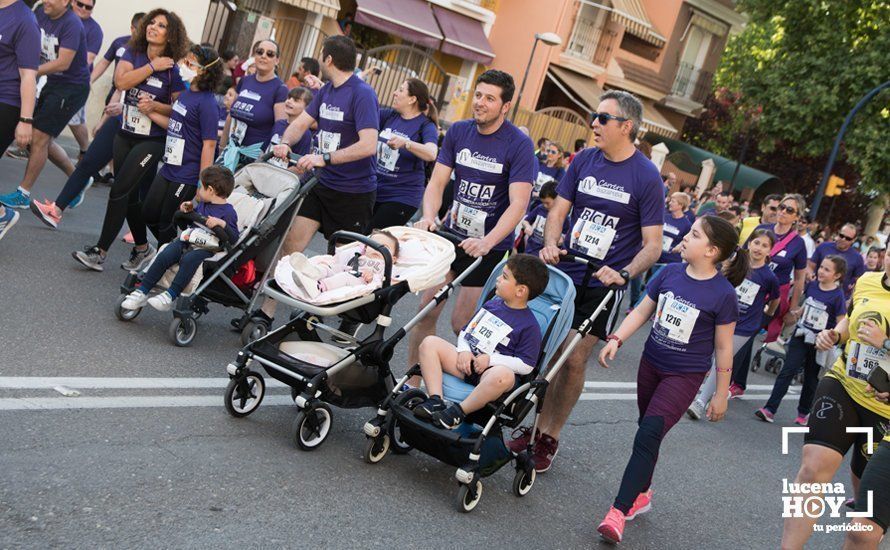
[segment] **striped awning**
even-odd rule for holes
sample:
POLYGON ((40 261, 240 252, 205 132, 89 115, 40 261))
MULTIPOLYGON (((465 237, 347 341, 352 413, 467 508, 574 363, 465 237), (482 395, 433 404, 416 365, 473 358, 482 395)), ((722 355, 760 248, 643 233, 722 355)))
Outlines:
POLYGON ((649 19, 641 0, 612 0, 612 19, 624 26, 627 32, 657 47, 663 47, 667 40, 660 34, 656 30, 649 19))
POLYGON ((340 9, 339 0, 278 0, 284 3, 297 7, 313 13, 318 13, 324 16, 336 19, 340 9))
POLYGON ((671 124, 657 108, 651 99, 644 98, 640 98, 643 105, 643 114, 642 127, 646 132, 665 137, 676 139, 679 135, 678 129, 671 124))
POLYGON ((696 10, 693 10, 693 13, 689 23, 680 40, 684 40, 690 27, 694 25, 718 37, 726 36, 729 32, 729 25, 696 10))

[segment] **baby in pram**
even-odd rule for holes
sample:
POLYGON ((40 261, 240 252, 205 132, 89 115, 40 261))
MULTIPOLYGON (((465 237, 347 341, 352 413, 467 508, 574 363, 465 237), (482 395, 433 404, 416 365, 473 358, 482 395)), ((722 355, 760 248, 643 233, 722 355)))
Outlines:
POLYGON ((549 276, 547 268, 539 258, 525 254, 517 254, 509 259, 496 283, 496 297, 486 302, 459 334, 457 345, 435 336, 427 336, 420 345, 420 364, 422 375, 430 397, 414 409, 415 416, 447 429, 455 429, 463 422, 466 415, 481 409, 488 403, 498 398, 515 385, 517 377, 531 373, 539 358, 542 342, 540 325, 526 304, 546 290, 549 276), (443 398, 443 372, 455 376, 476 387, 464 401, 448 405, 443 398))
MULTIPOLYGON (((202 263, 214 255, 218 247, 214 236, 195 224, 190 224, 177 239, 173 240, 159 253, 145 273, 140 285, 123 300, 121 308, 127 310, 138 310, 147 304, 159 311, 169 311, 176 299, 191 280, 202 263), (167 270, 175 264, 179 264, 179 268, 169 288, 150 299, 148 295, 167 270)), ((212 229, 216 227, 222 227, 232 244, 237 241, 239 234, 236 210, 227 200, 234 188, 234 177, 228 169, 218 166, 210 166, 201 172, 199 185, 195 195, 197 202, 185 201, 179 206, 182 212, 194 212, 206 217, 206 227, 212 229)))
MULTIPOLYGON (((294 271, 294 281, 310 299, 315 299, 321 293, 348 286, 361 286, 369 283, 382 284, 385 267, 385 261, 381 253, 369 247, 357 246, 345 246, 336 251, 334 255, 320 255, 310 259, 301 253, 295 253, 290 256, 290 261, 294 271)), ((391 232, 383 230, 375 230, 370 235, 371 239, 387 248, 394 264, 398 259, 400 243, 391 232)))

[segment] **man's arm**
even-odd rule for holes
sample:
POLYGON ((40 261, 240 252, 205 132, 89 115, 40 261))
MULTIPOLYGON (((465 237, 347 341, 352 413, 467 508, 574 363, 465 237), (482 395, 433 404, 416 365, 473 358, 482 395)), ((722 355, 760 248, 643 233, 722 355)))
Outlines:
POLYGON ((422 219, 419 223, 423 222, 426 226, 422 229, 428 229, 433 225, 442 204, 443 194, 452 174, 453 168, 437 162, 435 165, 422 199, 422 219))
POLYGON ((795 308, 800 302, 803 293, 807 270, 805 269, 799 269, 794 271, 792 295, 790 303, 795 308))
POLYGON ((634 278, 646 272, 659 259, 662 249, 663 225, 650 226, 642 227, 642 233, 643 247, 632 260, 624 269, 634 278))
POLYGON ((331 165, 337 165, 352 162, 372 156, 376 154, 376 146, 378 139, 378 130, 373 128, 367 128, 358 131, 359 139, 357 142, 341 150, 337 150, 331 153, 331 165))
POLYGON ((111 64, 111 62, 103 57, 94 66, 94 68, 91 74, 91 84, 96 82, 106 71, 111 64))
POLYGON ((76 53, 75 50, 60 47, 57 59, 43 64, 38 68, 37 77, 56 73, 63 72, 69 69, 76 53))
POLYGON ((288 150, 290 149, 290 145, 298 142, 311 125, 315 122, 315 119, 304 110, 298 117, 296 120, 289 124, 281 138, 281 145, 285 145, 288 150))
POLYGON ((561 253, 559 240, 562 235, 562 230, 565 220, 569 213, 573 203, 561 196, 557 196, 552 208, 549 210, 545 224, 543 237, 544 245, 539 254, 542 260, 553 265, 558 264, 561 253))
MULTIPOLYGON (((36 79, 37 71, 33 69, 19 69, 20 79, 20 94, 21 98, 20 117, 25 118, 33 118, 36 99, 36 79)), ((23 148, 30 143, 32 138, 33 128, 31 124, 19 122, 16 127, 15 134, 16 143, 23 148)))

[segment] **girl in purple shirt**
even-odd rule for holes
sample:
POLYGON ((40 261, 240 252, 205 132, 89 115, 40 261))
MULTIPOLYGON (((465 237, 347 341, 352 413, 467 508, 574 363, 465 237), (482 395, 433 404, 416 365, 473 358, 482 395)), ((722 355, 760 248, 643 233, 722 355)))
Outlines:
POLYGON ((651 482, 662 440, 691 404, 716 354, 718 389, 708 409, 710 420, 715 422, 722 419, 726 411, 732 363, 732 338, 738 316, 735 287, 745 279, 749 265, 748 253, 737 246, 737 232, 729 222, 715 216, 706 216, 697 220, 681 244, 681 253, 686 263, 666 265, 647 286, 646 297, 626 318, 614 334, 610 335, 598 358, 603 368, 614 358, 620 346, 654 315, 654 322, 641 359, 637 380, 638 405, 640 416, 632 453, 625 469, 617 498, 597 531, 607 540, 618 543, 622 538, 625 521, 651 508, 651 482), (723 274, 716 267, 723 262, 723 274))

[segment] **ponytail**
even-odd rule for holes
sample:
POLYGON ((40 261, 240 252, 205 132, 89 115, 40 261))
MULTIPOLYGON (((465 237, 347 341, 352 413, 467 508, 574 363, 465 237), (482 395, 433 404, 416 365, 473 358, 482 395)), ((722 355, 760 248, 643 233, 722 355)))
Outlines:
POLYGON ((750 269, 750 259, 748 249, 737 248, 733 256, 728 260, 723 263, 722 271, 724 276, 730 283, 734 287, 739 286, 746 278, 750 269))
POLYGON ((438 111, 430 95, 429 89, 423 81, 417 78, 409 78, 405 81, 407 82, 408 95, 417 99, 417 107, 420 112, 425 114, 438 128, 438 111))
POLYGON ((722 273, 734 287, 740 285, 748 274, 750 267, 750 259, 747 250, 738 247, 738 232, 731 223, 717 216, 708 215, 701 218, 702 228, 711 245, 717 247, 720 252, 715 262, 723 264, 722 273))
POLYGON ((434 102, 431 98, 427 105, 426 115, 437 128, 439 127, 438 110, 434 102))

